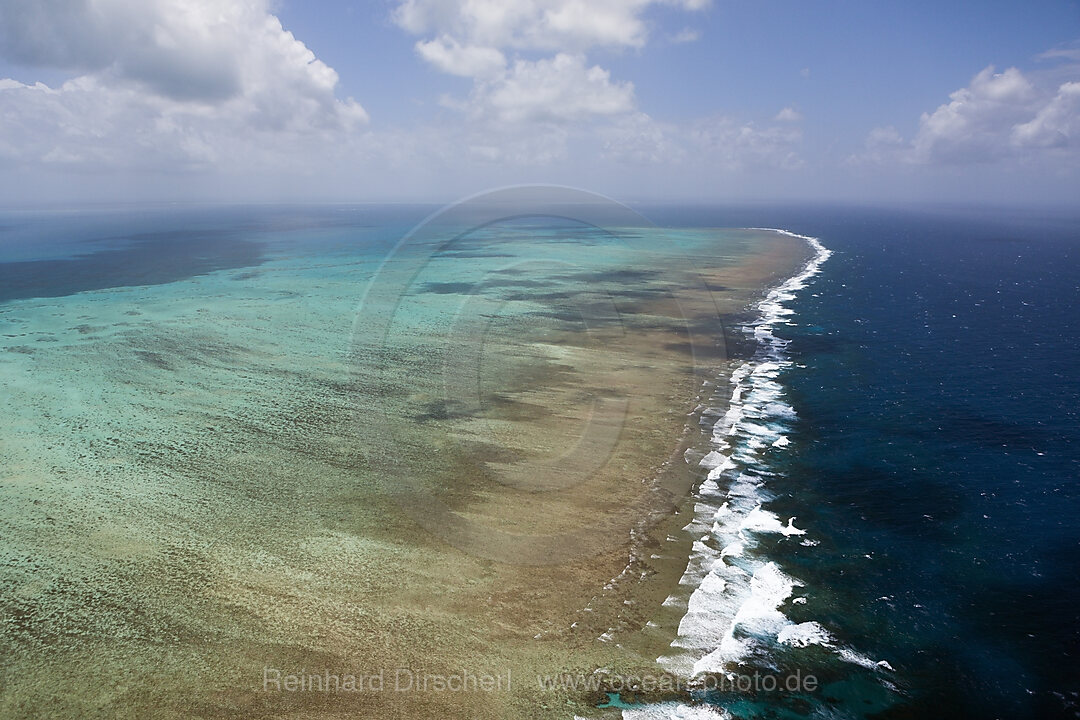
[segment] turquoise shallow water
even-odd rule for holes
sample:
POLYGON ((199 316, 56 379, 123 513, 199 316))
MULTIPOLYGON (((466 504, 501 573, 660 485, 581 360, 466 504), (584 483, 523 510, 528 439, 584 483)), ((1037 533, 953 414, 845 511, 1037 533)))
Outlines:
MULTIPOLYGON (((557 473, 514 475, 527 457, 558 468, 563 420, 572 425, 609 389, 662 366, 685 379, 724 353, 673 356, 688 344, 668 299, 690 257, 721 265, 744 256, 760 237, 697 227, 778 225, 819 237, 835 254, 790 305, 793 324, 775 328, 792 363, 774 377, 798 418, 783 421, 790 444, 769 457, 767 510, 807 535, 764 532, 746 557, 773 562, 802 583, 779 608, 796 624, 816 623, 874 667, 846 661, 820 646, 764 648, 746 667, 797 667, 817 673, 828 689, 802 698, 720 693, 698 697, 741 717, 1075 717, 1077 630, 1075 224, 1021 217, 992 222, 976 218, 799 209, 654 209, 646 214, 683 229, 636 232, 619 241, 581 225, 513 222, 478 230, 445 247, 413 246, 398 258, 415 265, 406 290, 369 297, 368 312, 391 323, 364 322, 365 292, 398 241, 433 208, 328 207, 320 208, 148 208, 70 213, 7 213, 0 221, 0 583, 0 716, 126 716, 215 717, 290 711, 248 693, 263 663, 422 663, 491 650, 463 618, 498 595, 499 563, 453 548, 490 549, 492 538, 423 525, 432 496, 443 509, 472 508, 481 530, 535 532, 545 516, 527 493, 561 481, 557 473), (666 353, 646 359, 618 344, 635 332, 666 353), (524 424, 550 433, 531 445, 514 430, 524 424), (512 514, 496 500, 513 491, 512 514)), ((702 337, 731 329, 732 309, 681 317, 702 337)), ((516 596, 509 615, 528 616, 524 640, 551 629, 538 611, 516 596)), ((582 514, 616 526, 603 493, 580 492, 582 514)), ((557 605, 558 593, 529 588, 536 607, 557 605)), ((737 277, 706 282, 711 291, 739 290, 737 277)), ((660 448, 633 427, 625 444, 660 448)), ((364 716, 381 708, 359 704, 330 710, 364 716)), ((555 588, 558 575, 529 570, 555 588)), ((579 518, 560 518, 570 538, 579 518)), ((506 624, 498 643, 518 642, 506 624)), ((754 344, 728 345, 751 358, 754 344)))
MULTIPOLYGON (((164 716, 233 716, 247 712, 253 676, 268 658, 308 664, 359 656, 367 663, 437 663, 490 648, 467 622, 500 576, 484 558, 544 563, 625 540, 627 518, 649 499, 642 478, 632 474, 633 507, 610 500, 611 485, 592 488, 571 471, 586 457, 611 482, 664 460, 686 409, 626 394, 658 370, 653 389, 676 398, 723 358, 717 343, 731 307, 675 302, 700 268, 729 266, 761 241, 754 233, 638 228, 611 233, 569 221, 539 224, 524 218, 476 229, 447 243, 392 248, 431 208, 328 207, 104 210, 89 213, 9 214, 0 223, 0 379, 6 409, 0 421, 0 601, 4 715, 47 706, 55 716, 110 716, 109 710, 155 707, 164 716), (369 294, 373 277, 393 277, 385 261, 410 269, 407 285, 369 294), (601 431, 591 445, 563 432, 596 419, 601 431), (567 490, 566 513, 545 514, 545 492, 567 490), (430 518, 470 519, 467 525, 424 524, 430 518), (544 532, 557 538, 538 550, 529 543, 544 532)), ((729 277, 723 287, 702 282, 700 297, 747 291, 729 277)))

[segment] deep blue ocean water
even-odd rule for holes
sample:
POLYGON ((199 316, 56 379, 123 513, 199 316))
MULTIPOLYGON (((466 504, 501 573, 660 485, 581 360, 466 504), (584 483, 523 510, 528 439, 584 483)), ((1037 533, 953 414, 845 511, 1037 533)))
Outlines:
MULTIPOLYGON (((827 614, 815 617, 852 646, 893 665, 899 691, 884 710, 861 697, 837 697, 832 705, 845 716, 889 717, 1058 718, 1080 715, 1080 220, 1032 213, 901 212, 859 209, 762 208, 758 209, 683 209, 680 220, 689 224, 768 225, 818 237, 835 254, 792 304, 795 325, 776 332, 792 340, 788 350, 796 366, 782 379, 800 419, 772 490, 782 493, 771 509, 813 528, 822 545, 782 558, 784 566, 819 594, 828 593, 827 614)), ((654 211, 654 220, 675 222, 669 209, 654 211)))

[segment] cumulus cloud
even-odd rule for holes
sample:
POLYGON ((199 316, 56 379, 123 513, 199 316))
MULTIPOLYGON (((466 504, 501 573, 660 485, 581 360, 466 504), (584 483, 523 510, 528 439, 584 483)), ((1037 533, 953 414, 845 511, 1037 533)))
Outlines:
POLYGON ((181 165, 213 162, 231 143, 245 143, 260 133, 314 134, 349 131, 367 121, 366 111, 352 99, 340 100, 334 95, 339 76, 269 14, 267 0, 11 0, 0 4, 0 55, 20 64, 63 68, 78 76, 56 88, 7 81, 0 91, 0 133, 8 138, 7 152, 51 162, 145 163, 148 157, 181 153, 181 165))
POLYGON ((476 82, 468 102, 444 100, 443 105, 471 110, 474 117, 494 118, 501 122, 554 122, 608 116, 633 110, 633 86, 627 82, 613 82, 605 69, 586 62, 586 53, 593 48, 641 48, 646 44, 650 30, 642 15, 650 5, 664 4, 698 11, 707 5, 709 0, 401 0, 392 15, 399 26, 412 34, 435 37, 416 42, 417 54, 440 71, 474 78, 476 82), (541 59, 519 58, 507 64, 505 52, 554 53, 541 59))
MULTIPOLYGON (((950 101, 920 116, 917 130, 910 141, 905 141, 894 127, 876 128, 867 138, 865 150, 852 158, 856 162, 893 162, 958 165, 1040 157, 1050 151, 1080 155, 1080 81, 1046 82, 1051 75, 1039 72, 1026 74, 1014 67, 999 73, 991 65, 978 73, 968 85, 950 94, 950 101)), ((1073 66, 1064 69, 1080 79, 1080 69, 1073 66)))
POLYGON ((1035 117, 1027 122, 1013 126, 1011 133, 1012 146, 1023 148, 1031 147, 1040 148, 1077 148, 1080 144, 1080 82, 1066 82, 1060 86, 1055 96, 1040 108, 1035 117))
POLYGON ((493 82, 481 84, 475 94, 478 101, 475 105, 482 111, 492 111, 500 122, 545 121, 571 121, 596 115, 604 116, 627 112, 633 108, 633 83, 612 83, 609 72, 597 66, 588 67, 583 56, 561 53, 552 58, 535 61, 518 60, 508 72, 493 82))
POLYGON ((802 115, 792 107, 785 107, 778 112, 774 119, 779 122, 798 122, 802 120, 802 115))
POLYGON ((650 5, 664 4, 697 11, 708 5, 708 0, 403 0, 394 11, 394 19, 402 28, 414 34, 449 34, 467 44, 500 48, 574 52, 583 52, 593 47, 642 47, 648 38, 648 28, 641 16, 650 5))
POLYGON ((97 75, 114 83, 132 82, 169 99, 215 102, 256 90, 265 90, 271 83, 316 95, 332 91, 338 76, 280 24, 277 18, 270 14, 265 0, 42 0, 10 0, 0 5, 0 54, 19 64, 56 67, 97 75))
POLYGON ((505 56, 496 48, 473 46, 463 46, 452 37, 442 36, 434 40, 417 42, 415 47, 419 55, 442 72, 467 77, 489 77, 499 74, 506 66, 505 56))
MULTIPOLYGON (((22 65, 62 68, 71 78, 54 86, 0 79, 0 165, 7 169, 0 181, 32 198, 24 178, 35 176, 41 193, 63 184, 76 195, 87 192, 78 187, 133 188, 159 198, 185 186, 191 195, 213 196, 211 179, 284 193, 363 192, 446 195, 446 178, 454 178, 453 192, 501 182, 520 182, 524 167, 532 178, 571 183, 625 164, 650 166, 646 176, 699 193, 704 178, 741 176, 744 169, 799 167, 800 119, 794 109, 754 121, 721 115, 699 120, 659 121, 636 108, 634 83, 615 77, 588 54, 596 48, 640 48, 650 37, 645 9, 660 2, 688 11, 704 7, 704 0, 581 0, 402 2, 396 20, 421 36, 410 39, 419 58, 441 72, 473 80, 471 90, 439 101, 454 111, 428 114, 416 125, 367 129, 367 114, 357 102, 337 97, 338 76, 271 14, 266 0, 0 0, 0 55, 22 65)), ((1061 123, 1050 111, 1031 135, 1041 137, 1061 123)))
POLYGON ((347 134, 344 117, 328 121, 318 115, 317 104, 306 108, 302 99, 283 116, 264 113, 242 99, 220 107, 192 106, 123 87, 110 87, 89 74, 69 81, 57 88, 6 81, 0 87, 0 153, 10 162, 39 163, 76 170, 140 169, 170 172, 225 167, 254 166, 288 162, 299 149, 340 142, 347 134))
MULTIPOLYGON (((44 65, 69 69, 92 70, 104 68, 114 60, 116 55, 113 45, 123 41, 121 28, 139 24, 117 12, 97 14, 87 0, 10 0, 0 5, 0 49, 9 60, 28 65, 44 65)), ((139 14, 139 6, 129 8, 139 14)))
POLYGON ((932 113, 924 113, 920 119, 918 132, 913 141, 914 158, 920 161, 963 162, 977 162, 995 159, 1008 151, 1007 135, 1013 126, 1031 116, 1038 94, 1028 79, 1017 68, 1010 68, 1001 73, 995 73, 992 65, 977 74, 968 87, 962 88, 950 94, 950 103, 941 105, 932 113))

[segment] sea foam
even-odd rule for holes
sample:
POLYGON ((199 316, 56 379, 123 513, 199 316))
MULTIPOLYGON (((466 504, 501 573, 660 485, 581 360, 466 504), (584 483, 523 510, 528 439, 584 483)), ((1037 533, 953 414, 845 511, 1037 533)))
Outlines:
POLYGON ((800 581, 783 571, 777 563, 753 552, 761 536, 805 536, 808 531, 795 525, 795 518, 783 518, 762 506, 771 499, 767 486, 771 472, 770 454, 781 452, 791 443, 788 435, 798 414, 786 400, 781 376, 791 364, 786 352, 788 341, 773 334, 774 325, 789 323, 793 311, 785 306, 832 255, 818 240, 785 231, 775 231, 805 240, 815 252, 799 273, 772 290, 757 304, 757 318, 745 328, 758 344, 753 359, 741 365, 730 375, 730 399, 725 410, 705 411, 705 417, 718 417, 711 429, 711 449, 698 463, 708 474, 698 489, 693 518, 687 529, 699 536, 679 586, 692 589, 670 653, 657 660, 668 670, 687 676, 724 671, 725 665, 773 644, 803 645, 828 637, 827 631, 815 623, 795 625, 782 612, 800 581))
MULTIPOLYGON (((696 490, 693 519, 684 529, 696 537, 678 590, 663 605, 685 610, 669 653, 657 659, 660 666, 689 679, 705 673, 730 674, 733 664, 755 657, 768 661, 769 653, 782 647, 803 649, 812 645, 828 648, 838 660, 881 672, 893 670, 886 661, 876 661, 838 642, 825 626, 813 620, 795 623, 783 612, 791 606, 808 604, 806 593, 793 597, 795 589, 805 585, 757 548, 763 535, 810 548, 820 544, 805 528, 796 526, 794 517, 782 518, 764 506, 773 498, 768 489, 769 478, 775 477, 773 456, 791 445, 790 434, 798 415, 786 400, 782 374, 793 365, 787 353, 788 341, 773 334, 776 325, 792 325, 793 310, 785 306, 815 276, 832 253, 815 238, 769 228, 751 228, 776 232, 806 241, 815 253, 800 272, 769 292, 756 307, 758 317, 744 328, 758 344, 752 358, 729 375, 730 397, 724 410, 705 407, 701 422, 716 418, 711 429, 711 448, 698 463, 708 474, 696 490)), ((624 719, 730 717, 723 709, 703 705, 662 703, 623 711, 624 719)))

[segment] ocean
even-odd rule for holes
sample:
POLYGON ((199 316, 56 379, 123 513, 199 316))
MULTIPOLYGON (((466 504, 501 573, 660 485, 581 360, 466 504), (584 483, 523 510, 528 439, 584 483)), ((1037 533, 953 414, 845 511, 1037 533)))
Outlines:
MULTIPOLYGON (((757 657, 757 667, 800 667, 823 677, 822 689, 797 699, 761 695, 749 704, 730 695, 712 699, 738 717, 1065 718, 1080 714, 1080 389, 1080 313, 1080 232, 1075 218, 1031 213, 800 208, 710 209, 657 210, 659 219, 739 225, 769 224, 818 238, 833 253, 785 305, 792 312, 769 324, 782 346, 767 337, 753 370, 780 359, 758 384, 760 406, 782 397, 783 405, 765 411, 761 432, 732 436, 737 456, 747 440, 770 440, 782 431, 789 445, 764 457, 743 458, 735 474, 750 469, 761 481, 767 509, 783 522, 795 521, 756 561, 776 563, 760 584, 775 594, 757 607, 737 635, 774 637, 773 646, 757 657), (819 644, 817 653, 777 646, 774 636, 786 626, 789 645, 819 644), (788 596, 779 615, 769 617, 777 594, 788 596)), ((736 507, 739 487, 723 498, 736 507)))
MULTIPOLYGON (((0 422, 4 502, 1 642, 16 661, 5 668, 0 703, 10 712, 48 699, 61 717, 147 697, 103 690, 107 677, 195 677, 176 691, 210 687, 243 663, 257 666, 287 649, 297 664, 335 656, 356 635, 391 660, 406 637, 413 662, 474 651, 488 639, 455 619, 447 631, 424 618, 470 616, 481 599, 498 643, 519 643, 506 617, 523 617, 522 648, 553 629, 534 607, 558 607, 557 571, 521 570, 522 577, 545 578, 528 596, 496 600, 505 544, 448 532, 437 541, 415 530, 430 517, 435 537, 450 514, 429 513, 431 493, 477 508, 520 534, 548 524, 535 492, 506 510, 487 485, 447 486, 468 458, 449 455, 463 436, 489 466, 513 466, 536 438, 557 446, 558 413, 574 418, 586 390, 639 386, 647 364, 623 345, 629 328, 680 352, 658 308, 681 268, 644 254, 653 235, 641 231, 629 252, 590 232, 514 225, 438 251, 411 279, 419 290, 395 304, 398 341, 359 373, 349 360, 366 328, 350 326, 358 301, 400 239, 433 208, 418 206, 328 206, 13 212, 0 215, 0 371, 7 412, 0 422), (447 402, 445 386, 478 381, 446 374, 427 338, 437 335, 450 346, 473 333, 494 349, 500 385, 483 408, 447 402), (552 383, 518 362, 523 332, 563 374, 594 368, 596 388, 558 381, 559 394, 514 397, 508 386, 552 383), (480 318, 511 304, 515 322, 461 328, 448 317, 477 292, 489 299, 480 318), (86 677, 56 696, 36 659, 48 654, 86 677), (540 247, 517 269, 499 231, 540 247), (423 470, 392 492, 381 486, 390 468, 423 470), (370 421, 360 426, 342 407, 360 397, 370 421), (616 297, 614 313, 587 292, 616 297), (467 551, 465 559, 445 551, 442 540, 467 551), (449 564, 436 572, 424 560, 436 556, 449 564), (514 435, 522 421, 538 435, 514 435)), ((704 387, 698 423, 705 445, 684 455, 696 473, 684 557, 661 609, 632 610, 626 625, 667 614, 671 631, 656 667, 681 676, 735 672, 813 675, 816 685, 795 692, 698 689, 665 703, 625 698, 623 717, 1064 718, 1080 716, 1080 236, 1078 218, 1030 212, 802 207, 642 207, 634 208, 673 236, 684 254, 714 252, 713 265, 743 257, 764 235, 738 232, 717 236, 700 228, 780 228, 810 246, 810 264, 741 311, 698 323, 698 330, 726 336, 734 373, 704 387)), ((204 717, 248 707, 226 686, 184 710, 204 717)), ((686 385, 689 369, 658 354, 668 394, 686 385)), ((582 515, 599 518, 607 505, 603 492, 581 492, 582 515)), ((631 438, 640 453, 654 452, 642 430, 631 438)), ((580 522, 567 505, 559 521, 580 522)), ((669 425, 687 416, 673 406, 669 425)))

